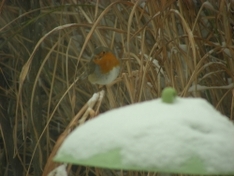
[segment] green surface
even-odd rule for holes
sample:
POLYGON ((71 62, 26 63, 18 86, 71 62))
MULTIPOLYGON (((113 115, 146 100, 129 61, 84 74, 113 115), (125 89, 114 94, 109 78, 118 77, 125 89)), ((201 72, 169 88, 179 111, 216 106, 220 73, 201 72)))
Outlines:
MULTIPOLYGON (((70 155, 66 154, 66 148, 62 148, 56 156, 55 155, 54 161, 66 163, 88 166, 104 168, 111 169, 125 170, 146 171, 152 172, 169 173, 185 174, 202 175, 234 175, 234 169, 233 167, 232 173, 216 173, 208 172, 206 169, 205 164, 198 156, 194 155, 192 154, 194 153, 189 154, 190 158, 180 165, 170 165, 163 167, 144 167, 144 161, 142 161, 142 166, 127 165, 122 162, 122 158, 121 154, 120 149, 117 149, 98 154, 84 160, 78 159, 76 159, 75 154, 73 151, 74 155, 70 155)), ((176 92, 174 88, 168 87, 163 90, 162 95, 162 100, 164 103, 168 103, 173 105, 173 103, 176 97, 176 92)), ((171 161, 170 163, 177 163, 172 161, 171 161)), ((144 150, 141 151, 144 152, 144 150)), ((136 158, 137 160, 137 155, 136 158)))
MULTIPOLYGON (((54 159, 54 161, 74 164, 88 166, 104 168, 113 169, 129 170, 144 171, 156 172, 167 173, 174 173, 204 175, 220 175, 221 173, 209 173, 206 171, 204 166, 202 162, 199 158, 195 157, 187 161, 179 167, 176 168, 172 166, 168 166, 167 168, 147 168, 138 166, 134 166, 123 164, 121 161, 121 156, 119 150, 116 149, 108 152, 96 155, 85 160, 78 160, 73 156, 67 156, 69 155, 63 156, 62 156, 61 152, 60 155, 56 155, 54 159)), ((223 174, 232 175, 234 174, 234 170, 233 173, 222 173, 223 174)))

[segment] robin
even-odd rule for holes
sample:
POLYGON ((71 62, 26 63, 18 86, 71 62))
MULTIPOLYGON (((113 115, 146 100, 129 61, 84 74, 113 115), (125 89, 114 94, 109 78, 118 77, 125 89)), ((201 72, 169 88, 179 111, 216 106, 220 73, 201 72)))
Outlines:
POLYGON ((112 51, 108 48, 103 46, 100 46, 95 49, 90 62, 89 64, 88 73, 88 80, 93 84, 106 85, 110 83, 116 79, 119 74, 120 70, 120 62, 115 56, 112 51))

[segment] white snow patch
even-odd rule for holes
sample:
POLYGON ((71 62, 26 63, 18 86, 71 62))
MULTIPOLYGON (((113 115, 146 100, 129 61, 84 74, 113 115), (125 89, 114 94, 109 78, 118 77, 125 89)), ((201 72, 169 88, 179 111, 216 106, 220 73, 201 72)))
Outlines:
POLYGON ((103 91, 97 92, 99 93, 94 93, 92 97, 90 98, 88 102, 87 101, 88 106, 91 106, 89 105, 97 101, 98 101, 99 98, 102 99, 105 93, 105 91, 101 90, 103 91))
POLYGON ((154 63, 155 69, 158 73, 159 70, 160 69, 160 71, 164 76, 164 74, 163 69, 161 69, 160 68, 162 67, 160 66, 158 61, 157 60, 152 58, 153 57, 150 57, 146 54, 144 54, 144 57, 150 59, 148 60, 152 61, 153 65, 154 63))
POLYGON ((73 131, 68 137, 63 144, 58 153, 60 155, 69 155, 77 158, 77 160, 86 159, 94 155, 106 152, 115 149, 120 149, 123 164, 129 165, 151 167, 165 167, 175 168, 183 164, 191 157, 195 156, 199 158, 203 161, 208 172, 229 172, 233 171, 234 165, 234 126, 231 121, 213 108, 207 101, 199 98, 183 98, 177 97, 174 104, 170 104, 162 103, 161 99, 154 100, 136 104, 109 111, 87 122, 73 131))
POLYGON ((87 103, 89 105, 92 103, 97 101, 99 97, 99 93, 94 93, 92 97, 91 97, 87 103))
POLYGON ((183 44, 179 44, 179 48, 183 50, 185 52, 189 51, 188 50, 188 49, 187 45, 183 44))
POLYGON ((151 88, 154 86, 150 83, 152 82, 147 82, 147 85, 151 88))
POLYGON ((198 85, 192 85, 188 90, 188 92, 202 91, 212 89, 229 89, 234 88, 234 83, 231 83, 231 84, 223 86, 210 86, 210 87, 197 84, 198 85))
POLYGON ((56 168, 47 175, 49 176, 67 176, 66 165, 67 164, 62 164, 64 165, 61 165, 56 168))

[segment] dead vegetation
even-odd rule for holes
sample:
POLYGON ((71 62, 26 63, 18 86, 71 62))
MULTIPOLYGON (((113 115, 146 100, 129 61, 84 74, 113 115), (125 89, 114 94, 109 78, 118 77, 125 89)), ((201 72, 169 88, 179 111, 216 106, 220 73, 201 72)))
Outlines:
MULTIPOLYGON (((52 161, 50 155, 54 154, 65 137, 73 128, 81 123, 80 119, 84 122, 100 113, 123 106, 160 97, 162 89, 167 86, 171 86, 175 88, 180 96, 186 96, 202 97, 206 99, 222 113, 231 119, 234 118, 233 82, 234 78, 233 21, 234 6, 233 1, 196 0, 198 1, 168 0, 128 1, 124 0, 114 1, 77 1, 73 0, 57 1, 38 0, 31 4, 25 1, 3 0, 0 4, 0 40, 1 78, 0 86, 1 90, 0 99, 1 128, 0 139, 0 172, 4 175, 42 175, 44 170, 44 176, 56 166, 52 161), (101 45, 111 48, 121 60, 122 68, 118 79, 112 84, 102 88, 105 92, 104 96, 99 98, 97 102, 91 106, 86 103, 100 88, 91 84, 81 76, 85 69, 94 48, 101 45)), ((74 166, 68 166, 69 175, 142 175, 156 175, 156 173, 126 172, 120 172, 74 166)))

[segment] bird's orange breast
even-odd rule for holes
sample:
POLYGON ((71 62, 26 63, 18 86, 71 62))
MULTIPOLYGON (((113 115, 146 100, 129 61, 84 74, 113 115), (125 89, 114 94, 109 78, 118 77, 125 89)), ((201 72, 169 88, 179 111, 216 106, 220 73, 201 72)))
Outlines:
POLYGON ((96 58, 94 58, 93 62, 100 66, 100 68, 101 72, 105 74, 106 73, 107 73, 113 69, 114 67, 119 66, 120 63, 118 59, 110 52, 107 52, 99 54, 96 58))

